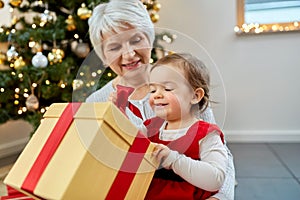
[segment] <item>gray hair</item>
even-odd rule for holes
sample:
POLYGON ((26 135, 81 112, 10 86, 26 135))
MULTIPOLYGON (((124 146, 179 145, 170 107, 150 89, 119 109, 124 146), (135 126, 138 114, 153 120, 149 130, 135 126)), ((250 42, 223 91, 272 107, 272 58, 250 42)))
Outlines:
POLYGON ((142 30, 147 37, 151 46, 153 46, 154 38, 155 38, 154 27, 147 10, 141 1, 137 0, 111 0, 107 3, 100 4, 94 8, 92 16, 88 19, 89 29, 89 33, 90 39, 96 53, 100 58, 103 62, 105 58, 102 47, 103 38, 102 37, 103 33, 117 33, 121 32, 121 29, 125 29, 130 27, 142 30))

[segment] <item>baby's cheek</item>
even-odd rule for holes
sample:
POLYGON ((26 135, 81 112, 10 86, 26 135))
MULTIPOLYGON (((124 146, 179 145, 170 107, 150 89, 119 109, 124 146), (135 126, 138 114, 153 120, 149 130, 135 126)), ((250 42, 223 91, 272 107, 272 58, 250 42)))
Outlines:
POLYGON ((178 108, 176 109, 180 109, 180 102, 178 98, 176 97, 178 96, 173 95, 175 96, 170 97, 169 99, 172 106, 178 108))
POLYGON ((154 102, 152 96, 151 98, 151 94, 149 98, 149 103, 151 107, 152 108, 153 108, 154 102))

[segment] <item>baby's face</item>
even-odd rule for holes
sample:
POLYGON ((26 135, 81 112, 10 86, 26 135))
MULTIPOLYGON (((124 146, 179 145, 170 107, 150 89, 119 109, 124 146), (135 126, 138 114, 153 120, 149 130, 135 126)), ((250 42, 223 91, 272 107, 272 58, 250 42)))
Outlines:
POLYGON ((192 105, 191 101, 194 95, 191 87, 189 83, 186 79, 182 70, 176 67, 173 67, 169 65, 164 66, 158 66, 153 69, 150 74, 150 98, 149 102, 152 108, 155 112, 157 116, 165 119, 169 121, 172 120, 180 120, 186 116, 190 114, 191 107, 192 105))

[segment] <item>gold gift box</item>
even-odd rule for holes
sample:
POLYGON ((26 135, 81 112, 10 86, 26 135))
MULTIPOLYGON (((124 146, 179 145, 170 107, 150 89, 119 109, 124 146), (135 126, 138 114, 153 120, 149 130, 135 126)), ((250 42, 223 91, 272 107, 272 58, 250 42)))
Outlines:
POLYGON ((100 199, 124 198, 125 199, 142 199, 144 198, 158 164, 151 156, 154 146, 147 138, 141 136, 140 132, 135 128, 121 111, 113 104, 109 102, 103 103, 58 103, 52 104, 45 114, 41 124, 19 157, 11 170, 5 179, 4 183, 28 195, 38 199, 100 199), (66 116, 73 119, 69 126, 57 148, 47 163, 40 160, 42 164, 34 164, 39 158, 44 150, 45 146, 51 149, 53 145, 47 143, 48 139, 53 137, 54 130, 58 123, 65 125, 65 119, 61 116, 67 108, 73 112, 66 116), (41 165, 45 165, 42 173, 39 175, 38 180, 32 191, 28 191, 24 185, 26 181, 32 182, 30 173, 40 171, 33 167, 42 168, 41 165), (79 107, 75 114, 74 104, 79 107))

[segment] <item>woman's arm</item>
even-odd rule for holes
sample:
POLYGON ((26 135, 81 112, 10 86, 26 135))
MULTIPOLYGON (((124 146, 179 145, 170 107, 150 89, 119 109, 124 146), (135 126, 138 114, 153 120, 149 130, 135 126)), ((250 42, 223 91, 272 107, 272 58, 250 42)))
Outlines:
POLYGON ((216 124, 215 118, 212 110, 210 106, 210 104, 203 112, 198 114, 197 117, 198 119, 202 119, 204 121, 212 124, 216 124))
POLYGON ((228 155, 228 164, 227 166, 225 179, 223 184, 218 193, 212 196, 209 200, 234 200, 235 181, 235 170, 234 166, 233 157, 230 151, 226 145, 226 147, 228 155))
MULTIPOLYGON (((226 145, 226 148, 228 156, 228 164, 226 169, 225 180, 222 186, 218 192, 218 193, 212 196, 212 197, 216 199, 212 199, 210 200, 215 200, 217 199, 222 200, 234 200, 235 180, 235 170, 234 166, 233 157, 230 151, 226 145)), ((216 123, 211 107, 209 106, 204 112, 198 115, 198 118, 210 123, 216 124, 216 123)))
POLYGON ((114 90, 113 84, 113 80, 109 82, 108 83, 98 90, 94 92, 86 98, 86 102, 90 103, 95 102, 104 102, 108 101, 109 97, 114 90))

